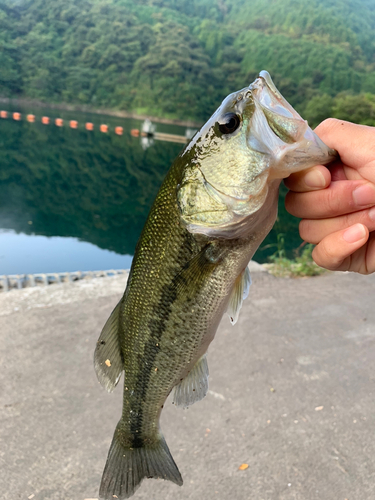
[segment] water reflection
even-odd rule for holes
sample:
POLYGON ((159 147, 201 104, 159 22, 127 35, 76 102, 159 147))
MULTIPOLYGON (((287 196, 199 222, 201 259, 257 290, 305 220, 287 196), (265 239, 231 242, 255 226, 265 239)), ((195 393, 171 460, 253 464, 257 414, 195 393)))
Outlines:
MULTIPOLYGON (((170 165, 184 145, 158 141, 144 150, 140 140, 130 136, 130 129, 141 127, 141 122, 134 120, 121 120, 120 125, 125 128, 122 136, 100 133, 97 126, 92 133, 81 128, 76 130, 66 127, 46 126, 39 123, 17 122, 9 120, 0 120, 0 229, 5 229, 28 235, 37 235, 67 237, 91 243, 97 247, 123 255, 132 255, 138 238, 158 189, 170 165)), ((268 249, 258 252, 256 257, 260 262, 276 249, 268 245, 276 243, 276 232, 288 232, 286 239, 288 249, 296 248, 300 243, 296 230, 298 221, 283 213, 274 230, 264 245, 268 249)), ((14 244, 25 248, 25 252, 19 254, 19 270, 11 272, 33 272, 32 260, 25 253, 29 244, 24 240, 14 244), (30 266, 26 270, 24 262, 30 262, 30 266)), ((59 262, 64 256, 63 244, 58 252, 58 246, 54 249, 55 269, 38 269, 38 273, 61 270, 59 262)), ((184 135, 185 129, 157 125, 159 131, 184 135)), ((78 270, 71 259, 71 264, 62 271, 78 270)), ((116 267, 107 254, 107 268, 116 267)), ((0 258, 0 273, 11 273, 5 269, 0 258)), ((40 252, 48 255, 50 251, 47 244, 40 252)), ((78 117, 79 123, 84 122, 87 116, 78 117)), ((67 266, 69 259, 63 259, 67 266)))
MULTIPOLYGON (((57 127, 7 121, 3 120, 0 125, 0 227, 28 234, 34 233, 47 236, 64 236, 75 237, 120 254, 132 254, 152 202, 171 162, 181 149, 181 145, 158 143, 144 151, 139 141, 132 138, 128 130, 121 136, 57 127)), ((132 124, 128 123, 129 131, 132 124)))
POLYGON ((129 255, 120 255, 108 250, 101 249, 90 243, 81 241, 76 238, 55 236, 49 237, 38 235, 17 234, 13 231, 0 231, 0 275, 51 273, 57 273, 75 270, 88 271, 114 269, 129 269, 133 258, 129 255))

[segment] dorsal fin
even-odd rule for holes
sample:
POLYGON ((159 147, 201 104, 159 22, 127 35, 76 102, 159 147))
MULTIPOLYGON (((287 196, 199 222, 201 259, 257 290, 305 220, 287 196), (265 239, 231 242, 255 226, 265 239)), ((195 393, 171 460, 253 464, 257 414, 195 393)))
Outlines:
POLYGON ((243 302, 248 296, 251 283, 251 278, 249 270, 247 266, 240 274, 236 280, 235 284, 230 297, 227 309, 227 313, 229 317, 233 326, 237 322, 240 310, 243 302))
POLYGON ((99 382, 105 387, 108 392, 112 392, 120 379, 124 366, 119 337, 119 317, 121 300, 117 305, 108 319, 102 331, 97 343, 94 355, 94 366, 99 382))

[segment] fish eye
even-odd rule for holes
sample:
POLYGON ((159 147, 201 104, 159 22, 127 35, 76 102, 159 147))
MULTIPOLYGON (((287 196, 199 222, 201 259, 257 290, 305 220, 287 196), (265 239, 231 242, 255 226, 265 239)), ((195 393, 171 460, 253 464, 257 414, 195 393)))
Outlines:
POLYGON ((234 113, 227 113, 222 117, 218 123, 218 125, 219 129, 222 134, 230 134, 234 132, 238 127, 239 126, 241 121, 238 115, 234 113))

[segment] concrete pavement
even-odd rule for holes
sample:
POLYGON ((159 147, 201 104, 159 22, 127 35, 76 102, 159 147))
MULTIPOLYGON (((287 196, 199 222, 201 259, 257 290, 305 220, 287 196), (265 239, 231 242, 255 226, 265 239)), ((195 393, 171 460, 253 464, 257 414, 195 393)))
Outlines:
MULTIPOLYGON (((375 497, 375 276, 333 273, 309 279, 282 279, 263 273, 254 273, 250 294, 234 327, 224 318, 209 352, 210 391, 206 399, 187 410, 176 409, 168 400, 163 411, 161 427, 184 480, 182 487, 160 480, 145 480, 133 498, 137 500, 314 500, 369 500, 375 497), (242 463, 249 466, 244 470, 238 470, 242 463)), ((123 292, 125 278, 121 276, 33 289, 16 290, 0 295, 0 499, 69 500, 96 499, 101 476, 113 432, 121 411, 122 383, 113 394, 107 394, 97 382, 92 363, 93 351, 102 326, 123 292)))

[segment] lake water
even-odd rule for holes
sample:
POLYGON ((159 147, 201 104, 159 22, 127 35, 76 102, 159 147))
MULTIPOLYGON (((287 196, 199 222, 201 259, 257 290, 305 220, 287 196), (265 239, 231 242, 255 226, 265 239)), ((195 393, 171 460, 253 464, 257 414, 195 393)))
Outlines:
MULTIPOLYGON (((157 141, 145 148, 140 139, 130 136, 130 129, 142 127, 141 121, 94 114, 30 108, 12 109, 3 105, 2 109, 23 112, 22 120, 0 119, 0 274, 10 274, 100 270, 129 268, 136 243, 158 189, 169 167, 182 148, 181 144, 157 141), (66 121, 61 129, 52 123, 45 126, 39 122, 42 115, 61 117, 66 121), (24 119, 26 113, 35 113, 37 122, 31 124, 24 119), (79 122, 79 129, 71 129, 65 123, 72 118, 79 122), (88 121, 95 123, 93 132, 85 130, 83 124, 88 121), (100 133, 99 126, 102 122, 109 125, 109 133, 100 133), (114 126, 123 126, 123 136, 114 135, 114 126)), ((258 251, 254 259, 263 263, 276 249, 277 233, 284 233, 288 255, 301 244, 297 231, 298 221, 285 212, 282 193, 279 206, 279 218, 270 235, 258 251)), ((156 131, 185 135, 185 128, 155 123, 156 131)))

